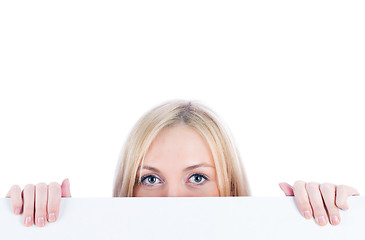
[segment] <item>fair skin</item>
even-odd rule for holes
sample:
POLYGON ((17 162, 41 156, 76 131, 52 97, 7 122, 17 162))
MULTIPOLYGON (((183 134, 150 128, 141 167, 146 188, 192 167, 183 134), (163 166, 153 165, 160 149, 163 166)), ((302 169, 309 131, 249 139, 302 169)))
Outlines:
MULTIPOLYGON (((179 125, 163 129, 155 138, 146 154, 145 161, 141 169, 141 182, 138 182, 134 189, 134 197, 219 197, 219 191, 212 154, 204 138, 191 128, 185 125, 179 125)), ((309 219, 313 216, 319 225, 323 226, 329 222, 334 225, 340 224, 339 209, 348 210, 347 197, 359 194, 354 188, 343 185, 338 186, 328 183, 322 184, 297 181, 292 187, 287 183, 279 183, 281 188, 287 196, 294 196, 299 210, 304 217, 309 219)), ((6 196, 11 198, 14 213, 19 214, 23 212, 24 223, 27 227, 33 225, 34 218, 36 224, 41 227, 46 224, 46 219, 50 222, 54 222, 58 217, 61 197, 71 197, 69 180, 65 179, 61 185, 54 182, 48 185, 41 183, 35 186, 31 184, 26 185, 23 191, 15 184, 6 196)), ((139 177, 139 170, 137 176, 139 177)))
POLYGON ((199 134, 191 128, 185 125, 178 125, 180 126, 166 128, 161 131, 156 137, 150 147, 146 155, 141 174, 142 179, 142 183, 138 184, 134 189, 134 197, 154 197, 158 196, 165 197, 202 197, 206 196, 217 197, 219 196, 218 184, 216 178, 216 172, 212 155, 209 146, 199 134))

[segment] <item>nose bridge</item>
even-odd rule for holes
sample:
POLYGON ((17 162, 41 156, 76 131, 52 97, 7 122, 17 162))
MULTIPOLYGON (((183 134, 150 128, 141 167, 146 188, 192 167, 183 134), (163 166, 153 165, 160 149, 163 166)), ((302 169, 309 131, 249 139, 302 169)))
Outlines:
POLYGON ((184 187, 181 183, 177 182, 173 182, 175 183, 171 183, 167 186, 167 190, 166 195, 168 197, 183 197, 187 194, 184 193, 184 187))

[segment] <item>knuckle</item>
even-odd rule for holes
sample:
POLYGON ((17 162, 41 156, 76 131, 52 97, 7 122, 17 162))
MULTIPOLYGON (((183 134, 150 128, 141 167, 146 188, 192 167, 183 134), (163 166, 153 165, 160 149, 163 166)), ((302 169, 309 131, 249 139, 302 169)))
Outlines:
POLYGON ((293 189, 295 196, 298 192, 302 192, 304 190, 305 192, 305 189, 306 183, 302 181, 296 181, 293 185, 293 189))
POLYGON ((20 186, 16 185, 13 185, 9 191, 7 195, 7 197, 8 197, 12 198, 12 202, 19 202, 17 201, 21 200, 21 190, 20 186))
POLYGON ((48 192, 49 204, 51 205, 55 203, 56 202, 60 201, 62 192, 61 189, 62 188, 56 185, 52 185, 54 186, 49 186, 49 194, 48 192))
POLYGON ((319 184, 315 182, 310 182, 306 184, 307 189, 310 190, 315 190, 319 188, 319 184))
POLYGON ((14 185, 11 187, 11 191, 16 191, 20 192, 21 190, 20 186, 18 185, 14 185))
POLYGON ((347 186, 345 185, 338 185, 337 187, 337 191, 342 192, 346 192, 347 188, 347 186))
POLYGON ((298 180, 297 182, 296 180, 293 186, 293 187, 296 186, 296 187, 300 186, 304 186, 305 184, 305 182, 301 180, 298 180))
POLYGON ((48 185, 50 186, 61 187, 59 183, 57 182, 52 182, 48 185))
POLYGON ((308 182, 307 185, 310 186, 317 187, 320 185, 316 182, 308 182))
POLYGON ((330 183, 324 183, 319 186, 322 188, 332 188, 334 185, 330 183))
POLYGON ((324 183, 320 185, 320 190, 323 191, 328 191, 334 189, 334 185, 329 183, 324 183))
POLYGON ((27 184, 26 186, 25 184, 24 190, 33 189, 34 189, 34 185, 32 184, 27 184))
POLYGON ((33 184, 28 184, 24 187, 23 192, 23 198, 26 198, 34 195, 34 189, 35 189, 33 184))
POLYGON ((48 188, 53 190, 57 189, 61 189, 61 185, 59 183, 55 182, 51 182, 48 186, 48 188))
POLYGON ((38 188, 43 188, 41 189, 47 188, 47 184, 43 182, 39 183, 35 186, 38 188))

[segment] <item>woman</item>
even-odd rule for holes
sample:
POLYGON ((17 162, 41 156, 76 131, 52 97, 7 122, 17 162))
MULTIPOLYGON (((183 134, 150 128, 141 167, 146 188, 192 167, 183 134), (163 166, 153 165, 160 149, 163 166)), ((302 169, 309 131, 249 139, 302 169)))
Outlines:
MULTIPOLYGON (((178 100, 165 103, 153 109, 142 117, 133 128, 124 147, 124 151, 116 169, 113 192, 113 197, 187 197, 250 196, 250 192, 244 169, 237 150, 228 132, 221 123, 216 114, 206 107, 198 103, 178 100)), ((287 196, 295 196, 298 207, 304 217, 308 219, 314 216, 318 224, 323 226, 329 222, 334 225, 340 224, 339 208, 347 209, 347 197, 359 194, 354 188, 342 185, 309 183, 298 181, 292 187, 287 183, 281 183, 280 187, 287 196)), ((69 180, 65 179, 61 186, 57 183, 52 183, 48 185, 41 183, 36 186, 29 184, 25 187, 22 194, 19 185, 14 185, 6 196, 12 198, 13 209, 16 214, 24 213, 24 223, 27 227, 32 225, 34 215, 38 226, 45 226, 46 220, 53 223, 58 217, 61 197, 71 197, 69 180)))

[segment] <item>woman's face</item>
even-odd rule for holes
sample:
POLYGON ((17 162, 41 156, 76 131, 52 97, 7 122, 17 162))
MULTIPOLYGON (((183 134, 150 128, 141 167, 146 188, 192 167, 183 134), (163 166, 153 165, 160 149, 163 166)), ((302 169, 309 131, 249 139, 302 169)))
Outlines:
MULTIPOLYGON (((146 154, 144 164, 141 170, 141 181, 135 185, 133 195, 136 197, 196 197, 219 196, 219 191, 216 176, 216 170, 214 165, 213 158, 208 145, 204 138, 199 135, 195 130, 188 126, 184 125, 176 125, 178 126, 164 128, 155 138, 146 154)), ((137 177, 139 180, 140 167, 137 172, 137 177)))

